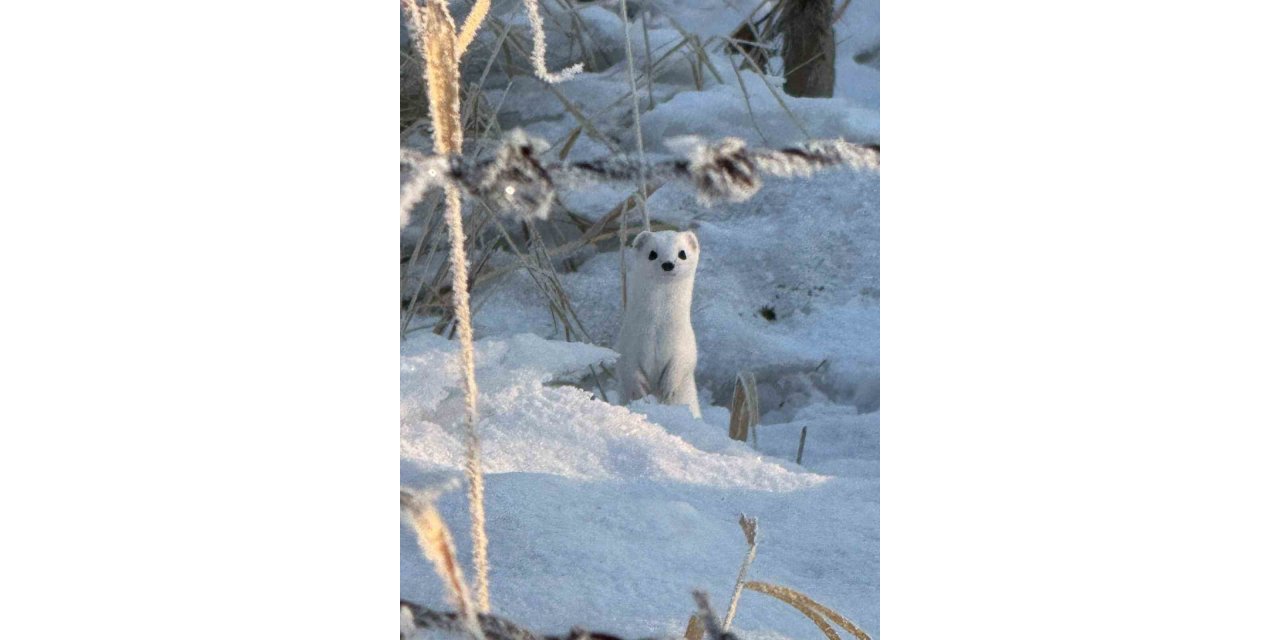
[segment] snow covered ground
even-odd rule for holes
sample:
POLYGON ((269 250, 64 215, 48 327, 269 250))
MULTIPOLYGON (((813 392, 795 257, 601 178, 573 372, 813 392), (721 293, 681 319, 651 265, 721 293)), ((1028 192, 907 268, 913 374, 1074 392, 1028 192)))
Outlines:
MULTIPOLYGON (((760 518, 760 544, 749 578, 792 587, 833 608, 879 637, 879 178, 872 172, 834 172, 805 180, 773 181, 748 202, 705 209, 682 186, 664 186, 648 200, 653 222, 696 229, 703 250, 695 288, 693 321, 700 348, 698 375, 705 420, 694 420, 685 408, 639 403, 624 408, 595 399, 595 376, 613 363, 620 304, 617 250, 585 250, 576 269, 558 276, 595 345, 558 340, 544 299, 521 269, 476 293, 477 354, 494 612, 546 633, 564 633, 575 624, 628 637, 681 633, 692 607, 691 589, 706 589, 722 614, 746 546, 736 521, 739 512, 760 518), (760 383, 762 423, 757 448, 727 438, 728 402, 734 377, 741 369, 754 371, 760 383), (803 466, 793 464, 801 428, 808 426, 803 466)), ((642 83, 642 124, 647 152, 664 153, 663 139, 674 135, 737 136, 753 144, 783 145, 813 136, 879 142, 879 63, 856 64, 852 57, 878 44, 878 3, 855 1, 839 24, 836 98, 784 98, 787 112, 764 83, 781 90, 781 79, 742 73, 745 92, 721 47, 706 47, 725 84, 707 74, 698 92, 688 63, 655 76, 652 110, 642 83)), ((462 475, 462 404, 455 343, 420 329, 402 345, 402 482, 407 486, 434 486, 462 475)), ((556 87, 599 125, 619 148, 634 149, 629 100, 612 104, 627 93, 621 24, 613 1, 575 5, 594 45, 592 71, 556 87)), ((757 3, 738 0, 632 0, 632 16, 645 8, 655 58, 685 31, 706 37, 727 35, 757 3)), ((485 91, 504 128, 518 127, 550 141, 563 139, 578 123, 539 81, 491 73, 485 91)), ((820 633, 807 618, 769 596, 746 592, 733 628, 748 638, 813 638, 820 633)), ((401 594, 426 606, 445 607, 442 589, 407 527, 401 535, 401 594)), ((600 217, 630 192, 619 188, 596 188, 561 194, 565 207, 590 220, 600 217)), ((583 55, 555 25, 573 23, 563 6, 545 2, 553 69, 563 68, 583 55)), ((470 556, 465 491, 446 493, 439 504, 465 558, 470 556)), ((568 157, 583 160, 608 153, 608 146, 583 134, 568 157)), ((473 47, 463 68, 484 67, 494 36, 486 33, 473 47)), ((493 14, 527 30, 522 14, 497 1, 493 14)), ((633 47, 642 68, 645 47, 638 17, 632 25, 633 47)))
MULTIPOLYGON (((605 404, 578 387, 546 384, 581 377, 587 365, 608 363, 616 356, 606 349, 521 335, 480 340, 477 350, 494 610, 542 632, 564 632, 575 623, 629 637, 681 632, 691 609, 690 590, 707 589, 723 613, 746 546, 736 518, 742 512, 760 519, 760 547, 750 577, 797 588, 878 633, 878 414, 856 415, 851 407, 825 403, 805 406, 792 422, 760 427, 759 450, 727 438, 728 411, 713 408, 701 423, 684 408, 640 403, 630 409, 605 404), (792 463, 801 425, 808 426, 804 468, 792 463)), ((409 486, 435 486, 461 476, 462 444, 456 427, 463 412, 455 343, 421 332, 406 342, 402 363, 402 481, 409 486)), ((749 637, 811 637, 817 630, 797 612, 767 596, 746 592, 734 627, 749 637)), ((439 606, 445 600, 443 590, 407 527, 401 538, 401 597, 439 606)), ((469 556, 465 492, 455 490, 442 498, 441 511, 455 529, 462 556, 469 556)))

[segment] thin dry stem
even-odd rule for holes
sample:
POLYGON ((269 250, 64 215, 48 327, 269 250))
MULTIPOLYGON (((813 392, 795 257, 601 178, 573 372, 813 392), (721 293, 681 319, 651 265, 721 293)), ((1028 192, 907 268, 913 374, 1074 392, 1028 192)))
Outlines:
MULTIPOLYGON (((424 58, 430 99, 435 149, 437 153, 461 153, 463 137, 460 114, 460 101, 459 72, 454 22, 448 11, 445 0, 427 0, 419 12, 423 21, 419 49, 424 58)), ((416 6, 415 0, 405 0, 403 4, 416 6)))
POLYGON ((546 64, 546 42, 543 22, 537 6, 537 0, 523 0, 530 23, 533 40, 533 49, 531 60, 536 75, 543 80, 552 84, 561 82, 570 78, 584 70, 582 63, 577 63, 568 68, 553 74, 548 71, 546 64))
POLYGON ((758 519, 748 517, 741 513, 739 521, 748 545, 748 549, 739 571, 723 625, 725 630, 729 629, 735 616, 740 596, 744 587, 748 570, 755 557, 757 548, 756 541, 757 525, 758 519))
POLYGON ((736 378, 731 404, 729 436, 733 439, 745 442, 749 433, 758 423, 758 394, 754 374, 748 371, 741 371, 736 378))
POLYGON ((627 240, 627 210, 626 203, 624 201, 620 216, 619 236, 620 246, 619 256, 621 289, 621 308, 624 312, 627 307, 628 296, 627 295, 627 257, 628 253, 627 240))
POLYGON ((773 86, 763 77, 766 75, 760 67, 746 52, 738 43, 731 40, 727 40, 744 58, 751 66, 755 72, 762 77, 762 83, 775 99, 792 121, 807 139, 812 137, 803 124, 796 116, 786 104, 783 98, 773 86))
MULTIPOLYGON (((627 73, 630 87, 637 154, 641 160, 637 178, 640 193, 646 190, 646 181, 644 169, 644 151, 643 138, 640 123, 640 115, 639 100, 635 78, 633 57, 627 8, 627 0, 621 0, 619 7, 620 18, 623 23, 624 31, 625 50, 627 62, 627 73)), ((651 231, 651 227, 645 199, 640 202, 645 231, 651 231)), ((626 239, 624 234, 622 238, 624 245, 626 239)))
MULTIPOLYGON (((450 264, 453 277, 451 294, 459 339, 466 409, 466 470, 468 478, 477 606, 482 613, 490 610, 487 551, 488 543, 485 526, 483 473, 480 462, 473 337, 467 274, 466 241, 461 212, 461 194, 456 185, 449 184, 445 186, 446 202, 445 220, 450 240, 450 264)), ((445 0, 428 0, 421 8, 415 0, 401 0, 416 36, 415 44, 423 59, 431 106, 435 151, 444 154, 461 154, 463 137, 460 110, 459 65, 459 48, 454 24, 445 0)))
POLYGON ((457 39, 457 53, 459 60, 474 39, 490 8, 490 0, 477 0, 464 22, 457 39))
POLYGON ((437 510, 431 497, 412 494, 402 489, 401 494, 401 507, 406 512, 418 538, 419 544, 424 554, 431 562, 454 602, 469 634, 475 640, 482 640, 484 636, 481 632, 476 610, 472 604, 449 529, 437 510))
POLYGON ((693 597, 698 609, 697 613, 706 632, 712 640, 727 640, 734 639, 735 636, 722 628, 711 607, 707 593, 702 591, 693 591, 693 597))
POLYGON ((648 12, 642 11, 641 14, 642 25, 646 54, 646 65, 645 76, 647 84, 649 103, 649 110, 655 109, 655 102, 653 92, 653 66, 652 53, 649 35, 649 29, 647 21, 648 12))
POLYGON ((790 605, 800 611, 812 620, 832 640, 839 640, 838 634, 821 618, 824 614, 834 622, 854 635, 859 640, 872 640, 871 637, 842 615, 799 592, 789 588, 774 584, 756 581, 745 583, 745 588, 772 596, 790 605))
POLYGON ((695 614, 690 616, 686 628, 684 636, 685 640, 699 640, 704 636, 705 632, 700 618, 695 614))
POLYGON ((475 371, 472 324, 470 309, 470 297, 467 280, 468 269, 461 211, 461 193, 455 186, 446 187, 446 219, 450 240, 450 259, 452 275, 452 295, 464 377, 464 391, 467 407, 466 452, 466 472, 469 482, 468 493, 471 510, 471 532, 473 543, 473 561, 476 573, 476 595, 481 611, 489 612, 487 545, 488 541, 485 529, 484 490, 483 473, 481 467, 476 404, 478 392, 475 380, 475 371))

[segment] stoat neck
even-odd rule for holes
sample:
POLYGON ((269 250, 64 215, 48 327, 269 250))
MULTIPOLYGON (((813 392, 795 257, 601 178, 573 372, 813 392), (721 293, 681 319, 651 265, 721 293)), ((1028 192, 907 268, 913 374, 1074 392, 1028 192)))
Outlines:
POLYGON ((663 310, 655 315, 659 318, 668 318, 687 322, 689 319, 692 300, 694 277, 689 277, 666 283, 649 281, 638 278, 628 280, 627 316, 631 316, 636 313, 653 318, 655 311, 663 310))

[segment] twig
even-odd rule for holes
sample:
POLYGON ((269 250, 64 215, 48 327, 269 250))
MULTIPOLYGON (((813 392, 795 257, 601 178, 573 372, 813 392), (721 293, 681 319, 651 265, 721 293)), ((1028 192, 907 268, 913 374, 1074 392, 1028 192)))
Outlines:
POLYGON ((728 40, 744 57, 744 58, 761 77, 761 81, 792 121, 806 138, 812 137, 801 122, 786 104, 783 98, 768 80, 764 76, 766 75, 760 67, 741 47, 738 43, 728 40))
POLYGON ((802 464, 802 460, 807 432, 807 426, 803 426, 801 431, 798 450, 796 460, 796 465, 802 464))
POLYGON ((746 583, 745 588, 772 596, 792 606, 811 619, 823 632, 830 640, 839 640, 839 636, 823 618, 824 614, 834 622, 851 633, 859 640, 871 640, 871 637, 842 615, 799 592, 789 588, 774 584, 756 581, 746 583))
POLYGON ((466 51, 476 35, 490 8, 490 0, 476 0, 476 1, 464 22, 458 36, 456 49, 459 57, 466 51))
POLYGON ((558 187, 607 182, 632 182, 643 172, 650 179, 660 181, 679 180, 691 183, 697 191, 699 200, 705 207, 722 200, 738 202, 747 200, 759 190, 763 176, 788 177, 806 177, 818 171, 837 167, 879 170, 879 147, 854 144, 843 140, 820 140, 782 149, 750 148, 741 139, 729 138, 711 144, 689 137, 675 142, 687 147, 685 157, 653 162, 632 156, 612 156, 584 162, 542 162, 535 147, 546 144, 517 132, 512 133, 493 160, 471 161, 459 155, 425 155, 409 150, 401 150, 402 169, 417 171, 426 187, 454 185, 474 196, 497 202, 504 211, 545 219, 558 187))
POLYGON ((542 19, 537 6, 537 0, 523 0, 530 23, 533 39, 533 51, 531 55, 531 60, 536 75, 547 83, 554 84, 569 79, 583 70, 583 63, 577 63, 568 68, 553 74, 548 71, 546 64, 546 41, 542 19))
POLYGON ((728 630, 731 626, 746 579, 747 572, 754 559, 756 551, 757 518, 748 518, 741 513, 739 521, 748 545, 748 549, 741 566, 728 607, 724 623, 724 629, 728 630))
MULTIPOLYGON (((640 119, 639 100, 635 78, 633 56, 630 35, 630 22, 627 12, 627 0, 621 0, 619 4, 619 12, 623 25, 628 77, 632 101, 633 119, 636 141, 636 152, 641 159, 637 179, 640 191, 644 192, 646 188, 644 166, 644 150, 640 119)), ((642 199, 640 203, 643 217, 645 231, 651 231, 650 223, 646 200, 642 199)), ((625 232, 622 237, 622 242, 625 247, 625 232)))
POLYGON ((647 19, 648 12, 642 10, 640 13, 644 38, 646 57, 646 65, 645 76, 647 84, 649 103, 649 109, 653 110, 655 106, 655 102, 653 92, 653 68, 652 51, 650 43, 649 30, 647 19))
POLYGON ((710 605, 708 595, 702 591, 693 591, 693 597, 698 608, 697 614, 707 635, 713 640, 736 640, 736 636, 724 629, 715 615, 710 605))

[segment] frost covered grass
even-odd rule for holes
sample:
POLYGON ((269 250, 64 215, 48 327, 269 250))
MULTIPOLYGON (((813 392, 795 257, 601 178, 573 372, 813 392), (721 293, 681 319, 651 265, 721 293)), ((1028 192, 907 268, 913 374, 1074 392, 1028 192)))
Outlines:
MULTIPOLYGON (((832 616, 767 584, 804 596, 874 636, 878 631, 879 180, 876 172, 820 174, 785 182, 757 181, 743 200, 706 207, 700 191, 650 169, 672 157, 667 142, 681 136, 742 140, 739 149, 793 147, 822 137, 878 146, 878 50, 877 3, 837 3, 835 98, 807 99, 785 95, 778 51, 756 56, 730 36, 760 5, 759 1, 618 0, 541 2, 537 14, 523 1, 449 2, 455 16, 468 16, 456 33, 458 147, 443 144, 422 85, 402 99, 402 145, 410 158, 449 153, 481 173, 517 128, 547 144, 531 146, 521 171, 607 159, 637 168, 616 184, 568 180, 554 190, 510 193, 544 215, 511 217, 500 203, 510 182, 497 181, 458 200, 422 188, 425 174, 402 172, 402 193, 427 193, 402 207, 402 483, 413 488, 466 480, 469 468, 485 481, 488 550, 475 531, 456 540, 460 558, 488 559, 492 610, 541 634, 579 625, 628 637, 683 633, 691 610, 690 590, 701 590, 727 617, 717 622, 743 638, 800 638, 844 627, 832 616), (693 298, 704 420, 694 420, 685 408, 651 404, 611 405, 613 345, 621 312, 619 248, 645 213, 653 230, 696 228, 704 251, 693 298), (728 435, 734 382, 744 369, 757 374, 751 442, 734 442, 728 435), (760 518, 759 557, 743 564, 739 513, 760 518), (460 345, 464 324, 474 332, 474 393, 469 393, 460 345), (557 85, 545 76, 581 63, 581 71, 557 85), (802 430, 807 436, 802 466, 793 463, 802 430), (485 446, 483 460, 467 452, 471 442, 485 446), (469 319, 457 305, 469 297, 469 319)), ((450 605, 449 593, 420 551, 410 522, 402 533, 401 598, 432 606, 450 605)), ((468 495, 453 491, 438 498, 441 521, 458 524, 473 518, 468 495)), ((708 165, 737 152, 703 153, 708 165)))
MULTIPOLYGON (((490 6, 489 0, 478 0, 459 34, 445 0, 427 0, 421 7, 416 0, 403 0, 401 4, 419 57, 428 91, 434 146, 442 153, 456 154, 462 151, 463 131, 461 115, 459 59, 473 39, 490 6)), ((445 224, 449 239, 449 263, 452 276, 452 305, 460 346, 460 364, 465 400, 466 458, 477 606, 482 613, 489 610, 487 539, 485 528, 484 485, 481 467, 476 412, 477 397, 465 233, 462 218, 461 192, 455 184, 443 185, 445 200, 445 224)), ((481 638, 467 594, 458 592, 454 597, 473 637, 481 638)), ((443 547, 450 541, 441 521, 426 529, 436 533, 438 540, 424 541, 424 549, 443 547)), ((458 566, 453 562, 447 576, 455 591, 462 588, 458 566)), ((420 507, 416 522, 438 520, 433 507, 420 507)), ((407 200, 402 194, 401 225, 407 224, 407 212, 416 196, 411 190, 407 200)), ((452 558, 452 544, 443 550, 452 558)), ((427 553, 440 564, 437 554, 427 553)))
POLYGON ((401 505, 414 529, 424 556, 431 561, 442 583, 446 588, 468 635, 474 640, 480 640, 484 637, 470 593, 457 558, 451 532, 434 505, 434 497, 401 490, 401 505))

